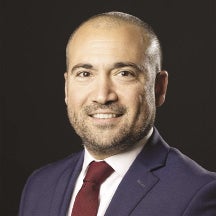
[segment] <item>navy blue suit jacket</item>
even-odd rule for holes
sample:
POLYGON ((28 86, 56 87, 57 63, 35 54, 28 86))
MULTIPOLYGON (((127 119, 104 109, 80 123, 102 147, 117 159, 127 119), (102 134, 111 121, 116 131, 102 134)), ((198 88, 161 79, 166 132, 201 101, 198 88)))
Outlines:
MULTIPOLYGON (((106 212, 106 216, 204 216, 216 216, 216 174, 208 171, 204 169, 174 148, 167 145, 155 128, 154 133, 142 151, 137 157, 126 174, 116 191, 106 212)), ((23 191, 20 207, 19 216, 66 216, 74 186, 77 178, 81 170, 83 161, 83 152, 72 155, 61 161, 46 166, 34 172, 29 178, 23 191)))

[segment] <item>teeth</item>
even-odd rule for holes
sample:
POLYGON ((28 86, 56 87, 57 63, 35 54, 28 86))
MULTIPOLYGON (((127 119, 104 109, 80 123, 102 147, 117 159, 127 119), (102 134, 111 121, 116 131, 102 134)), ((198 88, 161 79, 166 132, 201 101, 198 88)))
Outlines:
POLYGON ((92 116, 92 117, 102 119, 114 118, 117 117, 117 114, 95 114, 93 115, 92 116))

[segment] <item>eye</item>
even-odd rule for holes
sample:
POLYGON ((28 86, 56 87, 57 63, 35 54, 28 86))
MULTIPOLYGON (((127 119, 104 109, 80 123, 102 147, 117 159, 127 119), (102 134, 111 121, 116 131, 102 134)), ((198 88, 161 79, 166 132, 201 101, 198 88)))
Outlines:
POLYGON ((122 76, 134 76, 134 74, 132 72, 124 70, 125 71, 120 71, 119 75, 120 74, 122 76))
POLYGON ((91 76, 91 73, 87 71, 80 71, 82 72, 78 72, 76 76, 78 77, 82 77, 82 78, 91 76))
POLYGON ((117 79, 121 81, 128 82, 134 81, 138 79, 138 75, 136 71, 132 69, 128 68, 124 68, 117 70, 115 73, 116 80, 117 79))

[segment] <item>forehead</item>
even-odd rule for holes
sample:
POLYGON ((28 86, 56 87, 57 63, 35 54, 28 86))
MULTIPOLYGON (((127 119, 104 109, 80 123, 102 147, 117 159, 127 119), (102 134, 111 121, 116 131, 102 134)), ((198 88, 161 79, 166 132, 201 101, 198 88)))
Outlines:
POLYGON ((136 26, 131 24, 124 23, 120 25, 115 25, 85 24, 78 29, 68 44, 67 51, 67 57, 70 63, 80 60, 90 60, 94 58, 101 59, 105 59, 112 56, 114 60, 114 58, 118 61, 126 60, 131 61, 140 61, 141 58, 143 58, 147 43, 140 28, 136 26), (116 58, 121 58, 117 60, 116 58))
POLYGON ((83 25, 76 31, 71 40, 69 44, 69 48, 71 44, 73 45, 78 43, 89 42, 96 40, 101 41, 105 39, 108 40, 113 41, 117 41, 121 42, 122 41, 127 42, 127 41, 131 42, 140 43, 144 42, 147 43, 147 39, 145 39, 144 34, 140 27, 130 24, 123 22, 122 24, 118 23, 111 24, 107 23, 103 24, 97 23, 92 23, 94 24, 88 23, 83 25))

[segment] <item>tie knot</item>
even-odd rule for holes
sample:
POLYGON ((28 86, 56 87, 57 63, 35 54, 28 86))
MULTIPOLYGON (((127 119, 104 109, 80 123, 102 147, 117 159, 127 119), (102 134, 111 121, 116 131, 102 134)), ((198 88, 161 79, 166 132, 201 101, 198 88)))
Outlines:
POLYGON ((85 177, 84 182, 90 182, 98 184, 102 184, 109 175, 114 171, 112 167, 108 165, 105 161, 97 162, 94 161, 90 163, 87 173, 85 177))

